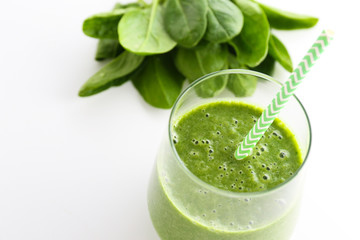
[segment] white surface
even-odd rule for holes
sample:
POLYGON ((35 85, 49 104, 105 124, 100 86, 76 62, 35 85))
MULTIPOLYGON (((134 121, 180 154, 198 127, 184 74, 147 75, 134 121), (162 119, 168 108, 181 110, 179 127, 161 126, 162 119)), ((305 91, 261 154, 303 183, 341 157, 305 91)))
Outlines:
MULTIPOLYGON (((84 81, 103 65, 93 60, 97 41, 83 35, 81 29, 83 19, 92 14, 110 9, 116 1, 110 0, 47 1, 43 0, 21 1, 0 1, 1 42, 0 49, 1 87, 0 104, 0 240, 14 240, 107 239, 154 240, 158 239, 149 219, 146 204, 146 188, 160 139, 166 128, 169 112, 149 107, 141 98, 130 83, 107 91, 91 98, 79 98, 76 93, 84 81), (141 143, 143 151, 138 150, 141 143)), ((285 9, 318 16, 321 20, 316 29, 288 32, 277 31, 277 35, 288 47, 295 63, 299 61, 323 28, 332 28, 336 33, 336 39, 313 69, 297 93, 309 114, 313 129, 313 141, 300 219, 292 240, 315 239, 360 239, 358 228, 360 210, 359 183, 360 159, 358 154, 360 133, 357 119, 360 100, 359 51, 360 36, 356 26, 360 21, 355 1, 310 1, 267 0, 269 4, 285 9)), ((288 74, 278 66, 276 77, 285 78, 288 74)))

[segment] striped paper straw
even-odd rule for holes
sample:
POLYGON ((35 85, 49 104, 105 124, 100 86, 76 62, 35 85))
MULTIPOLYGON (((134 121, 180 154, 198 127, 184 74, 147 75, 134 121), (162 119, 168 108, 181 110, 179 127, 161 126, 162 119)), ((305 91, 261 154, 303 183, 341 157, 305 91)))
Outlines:
POLYGON ((272 101, 263 112, 261 116, 237 149, 234 155, 237 160, 241 160, 251 154, 252 149, 256 146, 257 143, 276 118, 281 110, 285 105, 293 94, 305 76, 324 50, 326 46, 328 46, 333 37, 333 32, 329 30, 324 30, 307 53, 296 69, 293 72, 272 101))

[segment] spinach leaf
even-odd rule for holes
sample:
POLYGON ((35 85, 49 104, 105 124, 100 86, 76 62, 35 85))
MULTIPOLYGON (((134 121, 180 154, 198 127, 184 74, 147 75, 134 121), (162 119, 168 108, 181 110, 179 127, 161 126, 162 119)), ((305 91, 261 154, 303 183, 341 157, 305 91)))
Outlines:
POLYGON ((268 21, 265 14, 258 4, 249 0, 234 0, 234 3, 239 7, 242 12, 244 16, 244 25, 241 33, 229 42, 234 48, 237 54, 238 59, 240 63, 245 64, 251 67, 254 67, 258 65, 263 61, 267 54, 268 50, 268 43, 270 35, 270 29, 268 21))
POLYGON ((79 92, 79 96, 84 97, 93 95, 102 91, 114 85, 120 85, 129 79, 124 77, 131 73, 136 69, 137 69, 144 59, 144 56, 139 56, 126 51, 106 65, 95 74, 91 77, 88 80, 81 88, 79 92))
POLYGON ((117 39, 100 39, 98 43, 97 49, 95 57, 95 60, 99 61, 103 60, 117 57, 123 50, 117 39))
MULTIPOLYGON (((192 49, 180 48, 178 50, 175 57, 175 64, 180 73, 181 73, 191 82, 209 73, 217 71, 222 69, 227 68, 227 57, 228 51, 226 45, 205 42, 199 43, 199 45, 192 49)), ((198 85, 195 89, 199 96, 204 97, 212 97, 219 94, 226 86, 227 80, 227 76, 219 76, 198 85)))
MULTIPOLYGON (((203 98, 210 98, 219 95, 225 88, 227 84, 228 79, 228 75, 224 75, 220 76, 217 76, 210 79, 195 86, 195 90, 198 96, 202 97, 203 98)), ((229 67, 226 63, 220 70, 222 69, 226 69, 229 67)))
POLYGON ((158 54, 168 52, 176 46, 176 42, 171 39, 165 30, 163 24, 162 10, 160 5, 158 4, 158 0, 155 0, 151 9, 141 9, 132 11, 125 14, 121 20, 118 27, 119 36, 119 40, 122 46, 129 51, 139 54, 147 55, 154 54, 158 54))
POLYGON ((94 15, 86 19, 83 23, 83 32, 88 36, 96 38, 105 39, 103 38, 112 39, 118 39, 118 34, 117 27, 118 29, 118 24, 123 15, 128 12, 132 10, 134 10, 134 8, 130 8, 126 9, 114 9, 113 11, 94 15))
MULTIPOLYGON (((249 75, 234 74, 230 74, 228 79, 227 88, 232 92, 233 92, 236 97, 243 97, 250 96, 255 92, 257 84, 257 77, 249 75)), ((229 64, 229 68, 234 69, 246 69, 248 68, 244 65, 240 64, 234 55, 230 54, 229 54, 228 58, 229 64)))
POLYGON ((274 71, 275 65, 275 59, 269 54, 268 54, 264 61, 259 65, 254 68, 252 68, 252 70, 260 72, 268 75, 272 75, 274 71))
MULTIPOLYGON (((125 4, 117 3, 111 12, 97 14, 86 19, 83 24, 83 30, 86 35, 100 39, 98 45, 95 59, 99 61, 105 59, 113 59, 86 82, 79 91, 79 96, 89 96, 105 90, 113 86, 118 86, 131 79, 137 89, 148 103, 156 107, 165 108, 170 108, 181 90, 182 81, 185 76, 190 83, 209 73, 228 68, 235 68, 250 69, 272 75, 276 60, 288 71, 292 71, 293 66, 288 51, 281 41, 270 33, 270 27, 281 29, 295 29, 312 27, 317 23, 318 19, 314 17, 291 13, 259 3, 254 0, 153 0, 150 5, 143 0, 137 2, 125 4), (156 55, 145 59, 144 55, 156 55), (170 58, 174 52, 176 57, 170 58), (178 43, 179 47, 175 48, 178 43)), ((255 91, 257 80, 250 76, 225 75, 216 77, 195 86, 195 90, 200 97, 212 97, 220 93, 226 86, 237 96, 249 96, 255 91)))
POLYGON ((243 26, 243 17, 242 13, 237 6, 233 4, 230 0, 208 0, 208 12, 207 16, 208 22, 207 30, 204 37, 208 41, 216 43, 224 42, 228 41, 234 37, 239 34, 243 26))
POLYGON ((318 21, 318 18, 310 16, 293 13, 285 11, 272 7, 259 3, 259 4, 266 14, 271 27, 278 29, 289 30, 307 28, 311 28, 311 27, 315 26, 318 21))
POLYGON ((286 48, 283 44, 277 37, 272 34, 271 33, 269 44, 269 54, 283 66, 287 71, 291 72, 293 71, 293 67, 291 59, 288 52, 286 48))
POLYGON ((179 95, 181 91, 184 78, 176 69, 173 64, 172 60, 169 56, 169 53, 164 55, 160 55, 152 56, 148 57, 142 65, 135 73, 132 77, 132 81, 134 85, 146 102, 155 107, 167 109, 172 107, 175 101, 179 95))
POLYGON ((207 0, 167 0, 165 7, 164 16, 165 28, 169 35, 179 44, 185 47, 193 47, 199 43, 203 36, 206 30, 207 22, 206 16, 207 14, 207 0))

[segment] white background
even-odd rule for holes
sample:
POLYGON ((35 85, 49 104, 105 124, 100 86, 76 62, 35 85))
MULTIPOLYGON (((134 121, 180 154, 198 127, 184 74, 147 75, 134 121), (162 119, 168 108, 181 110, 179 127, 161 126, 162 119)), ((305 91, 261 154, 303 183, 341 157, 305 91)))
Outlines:
MULTIPOLYGON (((5 1, 0 3, 0 185, 0 240, 58 240, 63 239, 158 240, 149 218, 146 203, 147 184, 160 140, 167 126, 169 111, 152 108, 143 101, 130 82, 90 98, 78 98, 77 92, 81 85, 103 65, 93 60, 97 41, 82 34, 82 21, 90 15, 111 9, 115 2, 111 0, 5 1)), ((360 100, 359 53, 359 28, 360 19, 355 1, 315 1, 263 0, 271 5, 297 12, 318 16, 321 20, 315 29, 287 32, 275 31, 288 48, 295 64, 298 63, 323 28, 332 28, 336 33, 335 40, 311 71, 297 93, 309 114, 313 129, 313 143, 308 165, 308 171, 300 217, 292 240, 315 239, 360 239, 358 228, 360 209, 359 183, 360 179, 359 106, 360 100)), ((284 80, 288 74, 278 65, 275 77, 284 80)))

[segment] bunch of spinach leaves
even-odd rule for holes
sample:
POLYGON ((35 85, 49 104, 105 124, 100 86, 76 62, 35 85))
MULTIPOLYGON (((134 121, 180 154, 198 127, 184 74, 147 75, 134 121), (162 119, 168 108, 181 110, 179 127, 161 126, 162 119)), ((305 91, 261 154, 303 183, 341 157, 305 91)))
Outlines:
MULTIPOLYGON (((119 86, 130 80, 147 103, 159 108, 171 108, 180 93, 185 79, 191 82, 208 73, 224 69, 232 68, 253 69, 271 75, 276 61, 280 63, 290 73, 293 69, 292 61, 284 44, 272 33, 271 29, 289 30, 313 27, 317 23, 318 19, 314 17, 292 13, 278 9, 250 0, 154 0, 150 5, 141 0, 135 3, 125 4, 116 4, 112 11, 94 15, 86 19, 83 24, 83 32, 88 36, 99 39, 95 59, 99 61, 111 59, 106 65, 91 77, 80 89, 79 96, 91 96, 114 86, 119 86)), ((237 96, 246 96, 252 93, 256 85, 256 80, 233 75, 230 82, 227 77, 219 77, 208 82, 196 90, 200 97, 210 97, 218 94, 226 87, 237 96)))

